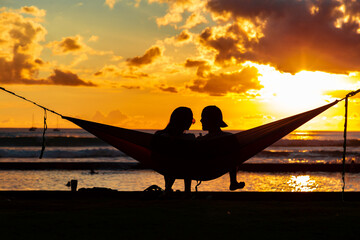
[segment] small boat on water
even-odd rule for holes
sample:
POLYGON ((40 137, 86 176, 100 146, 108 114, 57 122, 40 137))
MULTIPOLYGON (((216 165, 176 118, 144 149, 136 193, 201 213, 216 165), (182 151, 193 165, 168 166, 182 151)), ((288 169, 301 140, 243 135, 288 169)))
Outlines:
POLYGON ((57 117, 57 127, 52 130, 55 132, 59 132, 60 131, 59 126, 59 122, 57 117))
POLYGON ((36 127, 33 127, 29 128, 29 131, 36 131, 37 128, 36 127))
POLYGON ((29 131, 36 131, 37 128, 34 126, 34 114, 32 117, 32 125, 30 129, 29 127, 29 131))

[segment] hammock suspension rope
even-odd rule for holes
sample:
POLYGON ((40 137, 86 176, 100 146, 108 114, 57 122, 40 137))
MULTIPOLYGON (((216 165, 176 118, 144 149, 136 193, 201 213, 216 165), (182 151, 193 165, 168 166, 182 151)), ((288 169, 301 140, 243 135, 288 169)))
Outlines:
MULTIPOLYGON (((345 112, 344 133, 343 154, 343 162, 342 160, 343 165, 342 178, 343 183, 342 190, 342 194, 344 195, 345 188, 345 169, 346 149, 347 128, 348 108, 348 98, 353 96, 360 92, 360 88, 358 90, 348 93, 344 98, 339 100, 340 101, 345 100, 345 112)), ((57 115, 63 117, 61 114, 36 103, 36 102, 30 100, 6 89, 0 86, 0 90, 2 90, 15 96, 31 103, 43 109, 44 111, 44 128, 42 138, 42 147, 40 155, 39 159, 40 158, 42 158, 45 148, 45 135, 47 128, 47 111, 48 111, 57 115)), ((196 189, 197 191, 197 187, 201 184, 201 181, 197 181, 196 189)))
POLYGON ((42 108, 44 111, 44 124, 42 138, 42 148, 40 154, 39 159, 42 159, 46 144, 45 143, 45 135, 47 128, 47 111, 51 112, 62 117, 62 115, 41 105, 37 104, 37 103, 19 95, 6 89, 2 87, 0 87, 0 90, 2 90, 15 96, 31 103, 37 106, 38 107, 42 108))
POLYGON ((39 158, 40 159, 42 159, 44 151, 45 151, 45 147, 46 143, 45 139, 45 135, 47 128, 47 121, 46 123, 47 117, 47 111, 48 110, 44 109, 44 124, 42 138, 42 147, 41 152, 39 158))
POLYGON ((360 92, 360 89, 356 90, 358 91, 354 91, 347 94, 342 100, 344 99, 345 101, 345 109, 344 124, 344 128, 343 139, 344 137, 343 147, 342 166, 343 166, 342 171, 342 183, 343 181, 342 190, 342 201, 344 201, 344 194, 346 182, 345 177, 346 156, 347 140, 347 131, 348 113, 348 99, 353 96, 360 92))

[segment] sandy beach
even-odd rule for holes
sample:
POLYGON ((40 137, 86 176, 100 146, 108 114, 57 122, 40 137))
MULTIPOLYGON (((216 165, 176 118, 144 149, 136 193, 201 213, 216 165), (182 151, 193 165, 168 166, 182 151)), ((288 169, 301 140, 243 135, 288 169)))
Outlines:
POLYGON ((1 234, 6 239, 231 239, 238 239, 242 238, 259 239, 356 239, 360 233, 358 226, 360 210, 359 193, 353 193, 352 198, 343 202, 338 198, 342 193, 234 193, 223 193, 222 197, 214 193, 205 193, 185 199, 181 197, 165 198, 154 198, 150 195, 145 196, 140 192, 128 193, 124 192, 90 193, 52 191, 4 192, 0 192, 1 234))

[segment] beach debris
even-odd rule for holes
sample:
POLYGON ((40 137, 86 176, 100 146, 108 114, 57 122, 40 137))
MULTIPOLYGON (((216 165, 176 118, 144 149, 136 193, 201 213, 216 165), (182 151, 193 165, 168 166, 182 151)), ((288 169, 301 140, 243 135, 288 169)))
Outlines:
POLYGON ((77 188, 78 180, 73 179, 73 180, 68 181, 66 185, 64 186, 71 187, 71 191, 74 192, 76 192, 77 188))
POLYGON ((152 185, 150 186, 143 191, 145 192, 164 192, 164 190, 160 187, 156 185, 152 185))

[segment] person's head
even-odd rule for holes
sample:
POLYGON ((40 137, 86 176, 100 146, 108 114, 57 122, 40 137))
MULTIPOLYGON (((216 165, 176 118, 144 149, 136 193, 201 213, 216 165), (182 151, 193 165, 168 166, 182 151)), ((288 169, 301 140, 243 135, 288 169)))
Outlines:
POLYGON ((228 126, 223 120, 222 112, 221 111, 217 106, 211 105, 206 107, 205 107, 202 112, 201 117, 202 129, 205 130, 214 130, 219 129, 223 127, 227 127, 228 126))
POLYGON ((193 123, 194 122, 193 115, 193 114, 190 108, 186 107, 178 107, 172 112, 169 123, 165 129, 166 130, 168 131, 170 135, 178 135, 182 134, 185 130, 188 130, 193 123))

